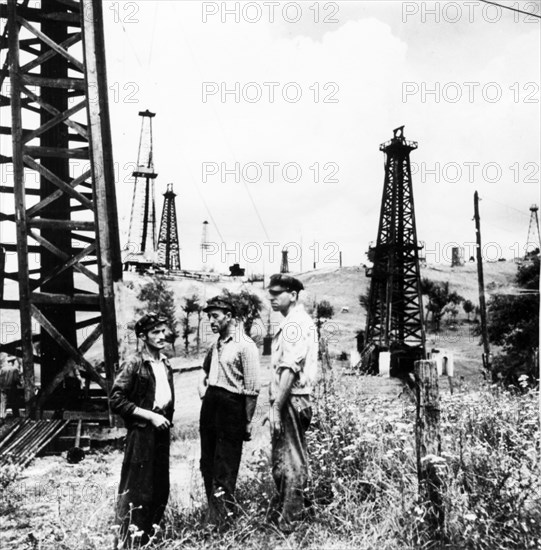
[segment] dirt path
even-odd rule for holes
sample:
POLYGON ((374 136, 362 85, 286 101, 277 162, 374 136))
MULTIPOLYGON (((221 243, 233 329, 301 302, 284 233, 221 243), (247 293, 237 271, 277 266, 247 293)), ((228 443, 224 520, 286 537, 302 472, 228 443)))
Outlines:
MULTIPOLYGON (((68 464, 64 456, 52 456, 37 458, 30 466, 20 473, 16 481, 3 490, 9 472, 0 472, 0 549, 9 548, 13 550, 43 550, 109 548, 112 541, 109 527, 113 520, 114 501, 122 462, 122 452, 114 450, 109 452, 91 452, 79 465, 68 464)), ((200 401, 197 391, 199 371, 175 373, 176 408, 174 419, 174 439, 171 449, 171 491, 170 502, 173 507, 198 506, 204 504, 202 483, 199 471, 199 446, 198 425, 200 401)), ((245 446, 243 458, 249 457, 266 443, 266 429, 259 425, 263 412, 268 405, 268 382, 270 374, 268 358, 264 357, 262 363, 263 386, 258 409, 258 423, 253 441, 245 446)), ((241 466, 241 477, 246 467, 241 466)))
MULTIPOLYGON (((64 456, 38 458, 2 493, 0 503, 0 548, 10 548, 14 550, 91 550, 111 547, 114 502, 122 463, 122 452, 92 452, 79 465, 68 464, 64 456)), ((171 489, 169 509, 202 506, 205 502, 199 467, 199 443, 198 424, 200 401, 197 393, 198 371, 175 373, 176 405, 171 452, 171 489)), ((250 473, 247 465, 260 457, 261 452, 270 453, 270 444, 267 426, 262 426, 261 421, 268 407, 268 385, 270 378, 269 358, 264 357, 262 363, 262 389, 255 417, 253 439, 245 445, 239 479, 246 478, 250 473)), ((397 380, 372 377, 348 377, 342 380, 347 384, 355 384, 364 394, 399 398, 401 387, 397 380)), ((5 486, 0 475, 0 489, 5 486)))

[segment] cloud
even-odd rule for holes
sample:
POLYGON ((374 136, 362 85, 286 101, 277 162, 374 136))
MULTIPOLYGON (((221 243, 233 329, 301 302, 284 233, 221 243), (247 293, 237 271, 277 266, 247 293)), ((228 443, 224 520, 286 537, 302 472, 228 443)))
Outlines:
MULTIPOLYGON (((142 69, 137 60, 146 60, 145 25, 152 17, 141 17, 140 27, 127 27, 112 40, 122 42, 108 62, 113 82, 120 73, 140 86, 140 105, 113 104, 115 156, 121 164, 134 158, 137 146, 137 110, 141 107, 155 109, 155 155, 159 186, 175 181, 184 255, 198 249, 201 221, 209 217, 203 198, 225 240, 284 238, 303 232, 308 242, 313 234, 325 240, 342 239, 341 245, 359 262, 366 242, 376 237, 383 178, 383 156, 378 147, 398 125, 406 124, 406 137, 419 141, 419 149, 412 154, 412 161, 423 168, 413 178, 420 239, 470 239, 471 200, 475 188, 525 211, 534 199, 532 185, 510 185, 516 173, 524 180, 524 165, 535 160, 540 141, 532 123, 539 120, 539 104, 516 102, 509 87, 516 81, 522 86, 536 78, 536 28, 524 33, 509 18, 496 25, 483 20, 433 23, 429 17, 405 20, 400 6, 353 2, 340 5, 340 24, 316 26, 306 19, 294 25, 285 22, 224 24, 217 17, 204 25, 196 3, 175 3, 171 16, 160 3, 155 22, 152 63, 142 69), (236 162, 241 171, 249 165, 261 167, 262 179, 251 183, 234 182, 236 162), (322 167, 337 164, 339 183, 325 184, 315 181, 316 164, 321 175, 329 173, 322 167), (282 177, 282 170, 290 162, 302 168, 302 178, 293 184, 282 177), (501 100, 492 104, 483 97, 487 83, 496 82, 502 92, 501 100), (482 170, 493 161, 501 164, 502 174, 498 181, 488 181, 482 170), (219 172, 202 183, 202 163, 217 163, 219 172), (417 84, 418 93, 404 99, 404 82, 417 84), (267 177, 265 163, 279 163, 273 182, 267 177), (468 101, 466 82, 477 82, 474 101, 468 101), (464 97, 454 104, 441 95, 444 88, 450 98, 457 89, 464 97), (203 81, 217 91, 202 102, 203 81), (303 96, 296 103, 283 98, 299 90, 303 96), (463 174, 457 182, 450 177, 456 164, 463 174), (478 162, 473 180, 468 171, 471 162, 478 162), (427 93, 438 83, 439 100, 427 93), (260 101, 248 102, 260 92, 260 101), (439 181, 430 173, 437 169, 439 181), (518 161, 519 169, 508 168, 518 161), (274 102, 268 98, 272 87, 274 102), (529 137, 517 141, 516 135, 529 137), (338 103, 324 102, 336 98, 338 103)), ((522 231, 516 219, 508 229, 517 237, 522 231)), ((120 206, 125 218, 129 202, 126 197, 120 206)))

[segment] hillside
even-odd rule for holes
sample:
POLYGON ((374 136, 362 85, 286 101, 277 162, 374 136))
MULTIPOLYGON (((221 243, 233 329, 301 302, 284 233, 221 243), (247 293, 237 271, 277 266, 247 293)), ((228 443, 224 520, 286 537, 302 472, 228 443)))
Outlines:
MULTIPOLYGON (((338 269, 319 269, 296 274, 304 283, 306 291, 302 296, 307 308, 311 311, 314 301, 328 300, 334 307, 335 315, 326 325, 326 331, 329 338, 331 354, 336 357, 343 352, 350 354, 355 348, 355 334, 366 325, 366 313, 359 303, 359 295, 368 293, 370 281, 362 267, 346 267, 338 269)), ((467 323, 464 311, 460 307, 457 326, 451 328, 444 326, 438 335, 427 332, 427 349, 444 348, 454 352, 457 375, 467 378, 478 377, 481 367, 481 350, 478 337, 471 335, 471 325, 467 323)), ((204 301, 220 292, 224 287, 234 292, 244 288, 259 295, 265 304, 261 322, 255 325, 253 336, 258 342, 266 332, 266 325, 270 316, 271 323, 280 323, 280 316, 269 311, 266 292, 261 283, 249 284, 236 280, 214 283, 185 280, 167 281, 175 293, 176 303, 180 311, 184 297, 196 294, 204 301)), ((459 267, 433 265, 422 267, 420 276, 438 282, 449 282, 450 289, 478 305, 478 288, 476 264, 472 263, 459 267)), ((515 262, 499 262, 485 264, 485 283, 488 295, 492 292, 501 292, 511 288, 516 269, 515 262)), ((119 309, 122 313, 125 323, 133 320, 136 303, 135 290, 124 289, 122 293, 122 305, 119 309)), ((131 281, 136 288, 149 279, 128 273, 127 282, 131 281)))
MULTIPOLYGON (((314 301, 328 300, 334 307, 335 317, 327 323, 326 329, 329 336, 331 353, 336 356, 343 352, 349 353, 355 349, 355 334, 366 325, 366 313, 359 303, 359 295, 368 293, 370 281, 362 267, 351 267, 318 269, 297 274, 307 288, 303 300, 310 311, 314 301), (348 308, 347 312, 342 312, 342 308, 348 308)), ((188 279, 168 281, 175 294, 175 300, 180 316, 183 299, 194 294, 198 295, 202 302, 219 293, 224 287, 234 292, 244 288, 259 295, 265 305, 261 321, 255 325, 253 335, 255 340, 260 342, 266 331, 269 315, 272 323, 280 323, 280 315, 270 312, 265 290, 260 282, 252 284, 236 279, 214 282, 204 282, 188 279)), ((444 327, 439 335, 428 334, 427 347, 445 347, 454 350, 466 375, 479 372, 481 354, 477 337, 471 337, 464 312, 460 308, 458 329, 451 331, 444 327)), ((449 282, 451 289, 473 302, 478 304, 478 293, 476 263, 468 264, 460 268, 438 265, 425 266, 421 270, 421 276, 439 282, 449 282)), ((135 319, 137 289, 151 278, 125 273, 123 282, 117 286, 117 321, 119 328, 119 339, 129 346, 134 344, 131 327, 135 319)), ((516 264, 510 261, 485 264, 485 283, 488 293, 504 291, 512 287, 512 282, 516 272, 516 264)), ((18 338, 18 311, 4 311, 1 315, 4 342, 18 338)), ((88 355, 92 360, 99 361, 102 353, 99 340, 88 355)), ((182 345, 179 341, 176 352, 181 352, 182 345)), ((206 337, 213 339, 210 333, 206 337)))

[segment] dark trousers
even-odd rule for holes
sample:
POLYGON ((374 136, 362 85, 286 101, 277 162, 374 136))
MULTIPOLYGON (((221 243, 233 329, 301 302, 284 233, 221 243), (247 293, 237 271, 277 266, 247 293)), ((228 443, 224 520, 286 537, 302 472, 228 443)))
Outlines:
POLYGON ((0 419, 4 419, 6 415, 6 410, 8 407, 12 408, 13 417, 19 417, 19 402, 18 389, 15 387, 11 387, 9 388, 0 390, 0 419))
POLYGON ((308 481, 309 471, 308 457, 305 434, 311 422, 312 412, 308 396, 290 396, 281 410, 281 420, 284 432, 278 437, 272 437, 272 473, 279 495, 281 520, 286 523, 302 519, 306 507, 309 503, 305 493, 308 481))
POLYGON ((218 523, 226 518, 225 514, 233 508, 235 487, 242 453, 242 448, 246 425, 245 396, 232 393, 221 388, 210 386, 203 399, 200 417, 201 458, 200 467, 203 478, 209 506, 209 522, 218 523))
POLYGON ((116 509, 116 523, 120 525, 119 538, 129 545, 131 537, 128 528, 131 523, 145 532, 140 542, 144 543, 152 533, 154 524, 159 524, 163 516, 169 495, 169 467, 170 429, 158 431, 150 424, 143 428, 136 427, 129 429, 127 435, 116 509))

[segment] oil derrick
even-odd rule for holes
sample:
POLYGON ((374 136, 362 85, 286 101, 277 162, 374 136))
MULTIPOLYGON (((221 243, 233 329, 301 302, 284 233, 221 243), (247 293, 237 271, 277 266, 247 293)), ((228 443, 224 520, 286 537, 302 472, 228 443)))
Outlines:
POLYGON ((288 258, 288 251, 289 250, 286 249, 282 250, 282 258, 281 262, 280 273, 289 273, 288 258))
POLYGON ((461 247, 453 247, 452 250, 451 267, 460 267, 464 265, 464 249, 461 247))
POLYGON ((30 414, 45 407, 57 408, 66 397, 58 386, 77 364, 86 377, 108 392, 118 360, 117 330, 113 286, 122 276, 107 92, 101 0, 70 1, 42 0, 39 6, 26 0, 10 0, 0 6, 0 17, 4 25, 0 45, 5 52, 0 73, 1 94, 0 109, 2 152, 0 163, 3 173, 10 176, 0 190, 2 197, 2 248, 10 254, 3 278, 16 282, 2 295, 1 310, 17 310, 20 321, 20 339, 0 345, 0 350, 22 357, 26 411, 30 414), (84 356, 101 336, 103 344, 105 376, 84 356), (34 364, 40 364, 41 389, 36 400, 34 364))
POLYGON ((131 174, 135 177, 128 240, 128 247, 132 252, 129 257, 129 263, 133 264, 144 263, 153 263, 155 259, 156 245, 156 216, 154 184, 157 174, 154 170, 153 153, 152 120, 156 114, 146 110, 138 113, 142 118, 136 170, 131 174))
POLYGON ((536 248, 539 252, 541 245, 541 240, 539 227, 538 212, 538 206, 534 203, 530 208, 531 213, 530 218, 528 233, 528 237, 526 243, 526 257, 530 253, 534 252, 536 248))
POLYGON ((373 251, 373 266, 369 297, 365 335, 365 347, 361 356, 361 370, 368 373, 376 373, 380 351, 391 351, 391 375, 400 376, 412 371, 414 361, 425 357, 425 337, 420 286, 419 249, 417 240, 409 154, 417 148, 417 142, 406 141, 401 127, 394 130, 393 138, 379 147, 385 153, 385 176, 377 242, 373 251))
POLYGON ((181 270, 180 257, 175 198, 177 196, 173 191, 173 183, 167 185, 167 190, 164 194, 164 202, 160 226, 158 242, 158 261, 159 265, 164 267, 168 270, 181 270))
POLYGON ((207 261, 208 251, 211 247, 211 245, 208 241, 208 221, 203 221, 202 234, 201 244, 200 249, 201 247, 202 270, 205 271, 208 269, 207 261))

